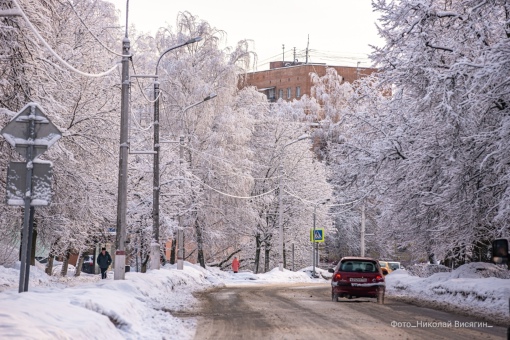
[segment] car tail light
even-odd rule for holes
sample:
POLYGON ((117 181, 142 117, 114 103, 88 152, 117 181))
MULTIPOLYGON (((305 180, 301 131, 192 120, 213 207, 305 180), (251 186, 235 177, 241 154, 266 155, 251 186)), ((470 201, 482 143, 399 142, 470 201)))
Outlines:
POLYGON ((333 281, 340 281, 342 277, 341 278, 341 274, 337 272, 338 273, 335 273, 333 277, 333 281))
POLYGON ((384 277, 380 275, 377 275, 376 277, 376 281, 384 281, 384 277))

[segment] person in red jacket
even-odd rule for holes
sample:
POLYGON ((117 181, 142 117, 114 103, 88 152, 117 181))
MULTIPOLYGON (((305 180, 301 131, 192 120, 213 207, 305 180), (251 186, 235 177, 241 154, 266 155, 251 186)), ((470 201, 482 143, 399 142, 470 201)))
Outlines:
POLYGON ((239 267, 239 261, 236 256, 235 258, 234 256, 234 258, 232 262, 232 269, 234 273, 238 273, 239 267))

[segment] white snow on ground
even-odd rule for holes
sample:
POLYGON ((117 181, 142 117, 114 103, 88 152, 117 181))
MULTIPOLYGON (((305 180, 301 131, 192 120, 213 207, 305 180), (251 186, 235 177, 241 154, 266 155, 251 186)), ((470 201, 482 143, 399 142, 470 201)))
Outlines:
MULTIPOLYGON (((74 277, 72 269, 65 278, 46 275, 41 267, 31 267, 29 292, 18 294, 19 269, 0 267, 0 338, 47 339, 157 339, 163 338, 178 339, 192 339, 195 333, 196 320, 189 318, 181 319, 173 316, 172 312, 190 311, 198 308, 198 301, 192 296, 193 292, 224 285, 281 283, 292 282, 311 282, 329 284, 330 273, 317 268, 320 278, 311 278, 311 266, 296 272, 286 270, 282 273, 276 268, 264 275, 243 271, 236 274, 214 268, 203 269, 199 266, 186 262, 183 270, 177 270, 175 266, 170 265, 145 273, 127 272, 124 280, 113 280, 113 273, 109 271, 107 280, 101 280, 100 276, 82 273, 80 277, 74 277)), ((498 322, 510 323, 509 311, 510 281, 507 270, 499 272, 494 265, 482 263, 471 263, 449 273, 437 273, 427 277, 411 276, 408 271, 399 270, 386 276, 388 296, 412 299, 426 300, 441 307, 450 306, 468 311, 477 316, 499 317, 498 322), (487 277, 498 275, 508 278, 487 277)))
POLYGON ((397 270, 386 277, 387 292, 388 296, 400 298, 404 300, 418 303, 433 307, 475 316, 504 325, 510 325, 510 271, 489 263, 474 262, 464 265, 450 272, 439 272, 426 277, 411 276, 408 271, 397 270))

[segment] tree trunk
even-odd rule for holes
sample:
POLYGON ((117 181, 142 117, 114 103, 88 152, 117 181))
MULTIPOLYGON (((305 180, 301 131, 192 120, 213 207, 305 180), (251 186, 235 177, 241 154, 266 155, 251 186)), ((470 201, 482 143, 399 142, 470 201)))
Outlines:
POLYGON ((147 271, 147 264, 149 260, 150 257, 149 254, 147 254, 145 259, 146 260, 142 261, 141 268, 141 273, 146 273, 147 271))
POLYGON ((261 245, 260 234, 258 234, 255 236, 256 246, 254 262, 254 273, 258 275, 260 258, 261 245))
POLYGON ((66 277, 67 276, 68 268, 69 258, 70 254, 70 250, 68 249, 65 254, 62 265, 61 274, 62 277, 66 277))
POLYGON ((269 271, 270 261, 270 248, 271 248, 269 243, 265 242, 265 247, 264 252, 265 256, 264 263, 264 273, 268 272, 269 271))
POLYGON ((52 276, 53 267, 54 257, 55 257, 54 254, 55 253, 54 248, 55 244, 57 244, 58 243, 60 239, 57 239, 53 245, 51 246, 50 251, 48 256, 48 260, 46 269, 46 273, 50 276, 52 276))
POLYGON ((73 276, 78 277, 79 277, 81 273, 81 271, 83 264, 84 260, 84 256, 82 251, 79 252, 76 268, 75 275, 73 276))
POLYGON ((176 238, 173 238, 171 243, 170 260, 170 264, 175 264, 176 250, 176 238))
POLYGON ((205 268, 205 262, 203 250, 203 244, 202 231, 198 222, 199 221, 195 221, 195 228, 197 237, 197 258, 199 263, 201 267, 205 268))
POLYGON ((286 268, 287 266, 287 256, 286 256, 287 254, 285 248, 286 250, 285 245, 285 240, 283 243, 283 268, 286 268))

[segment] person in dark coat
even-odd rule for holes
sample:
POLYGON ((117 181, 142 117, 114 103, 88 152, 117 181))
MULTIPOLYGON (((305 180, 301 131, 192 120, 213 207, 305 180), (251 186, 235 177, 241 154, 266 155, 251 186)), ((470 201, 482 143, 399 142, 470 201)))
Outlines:
POLYGON ((101 252, 97 258, 97 263, 101 270, 101 275, 102 279, 106 279, 106 272, 108 268, 112 262, 112 259, 109 253, 107 252, 105 247, 103 247, 101 252))

